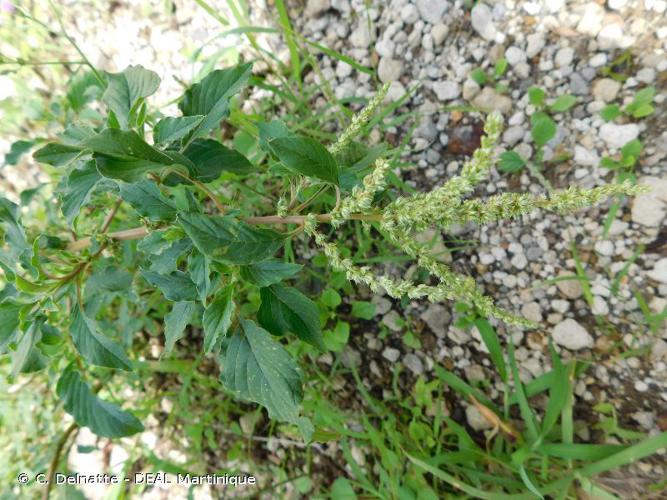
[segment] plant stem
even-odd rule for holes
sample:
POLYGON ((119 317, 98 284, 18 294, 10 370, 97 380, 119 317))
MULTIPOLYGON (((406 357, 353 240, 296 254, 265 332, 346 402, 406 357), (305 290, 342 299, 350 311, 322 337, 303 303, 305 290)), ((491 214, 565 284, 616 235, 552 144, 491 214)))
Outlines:
MULTIPOLYGON (((247 217, 242 219, 245 223, 253 225, 260 225, 303 224, 307 216, 297 216, 299 215, 281 217, 277 215, 271 215, 269 216, 263 216, 247 217)), ((131 229, 108 233, 107 237, 117 240, 130 240, 141 239, 148 235, 149 231, 144 226, 131 229)), ((67 250, 72 252, 81 250, 91 245, 91 237, 86 237, 73 242, 68 245, 67 250)), ((352 214, 348 220, 373 221, 382 221, 382 214, 352 214)), ((315 216, 317 221, 321 223, 330 223, 332 218, 331 214, 320 214, 315 216)))
POLYGON ((55 474, 60 460, 60 456, 66 443, 73 432, 78 429, 77 423, 72 423, 66 430, 57 443, 48 471, 47 484, 42 496, 43 500, 49 500, 51 490, 54 483, 55 474))

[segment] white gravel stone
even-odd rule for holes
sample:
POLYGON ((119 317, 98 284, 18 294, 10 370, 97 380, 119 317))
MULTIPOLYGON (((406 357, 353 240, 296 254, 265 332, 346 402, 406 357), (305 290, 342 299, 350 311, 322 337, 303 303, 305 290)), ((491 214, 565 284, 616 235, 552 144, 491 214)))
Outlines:
POLYGON ((451 318, 449 311, 442 304, 430 304, 424 313, 422 313, 421 318, 433 332, 437 337, 444 337, 446 333, 446 326, 449 322, 451 318))
POLYGON ((433 84, 433 90, 438 98, 438 99, 442 101, 446 101, 455 99, 459 97, 461 93, 458 83, 454 81, 443 81, 441 82, 437 82, 433 84))
POLYGON ((608 58, 606 54, 604 53, 598 53, 589 59, 589 64, 591 67, 596 68, 604 66, 607 62, 608 58))
POLYGON ((619 149, 626 144, 639 136, 639 126, 635 123, 620 125, 613 123, 605 123, 600 128, 600 136, 607 144, 611 149, 619 149))
POLYGON ((522 316, 531 321, 538 323, 542 321, 542 311, 540 305, 536 302, 531 302, 524 304, 521 308, 521 312, 522 316))
POLYGON ((443 21, 444 14, 448 6, 447 0, 417 0, 416 2, 417 8, 422 19, 426 22, 433 24, 439 23, 443 21))
POLYGON ((516 66, 517 64, 526 60, 526 53, 522 50, 515 46, 510 46, 505 52, 505 56, 510 66, 516 66))
POLYGON ((557 67, 563 67, 568 66, 572 63, 574 55, 574 49, 569 47, 559 49, 555 56, 555 63, 557 67))
POLYGON ((395 362, 399 359, 400 355, 400 351, 394 348, 388 347, 383 350, 382 355, 384 358, 391 362, 395 362))
POLYGON ((380 80, 384 83, 391 82, 397 80, 400 76, 403 70, 403 62, 400 60, 383 57, 380 60, 378 67, 378 76, 380 80))
POLYGON ((508 146, 513 146, 523 138, 525 134, 525 130, 520 126, 512 126, 507 129, 503 134, 503 140, 508 146))
POLYGON ((667 214, 667 179, 650 176, 646 176, 638 179, 638 184, 647 186, 652 190, 647 193, 635 196, 632 202, 631 219, 635 222, 642 225, 650 227, 658 227, 667 214))
POLYGON ((635 78, 639 81, 648 84, 652 84, 656 77, 656 73, 655 69, 651 68, 642 68, 636 73, 635 78))
POLYGON ((304 13, 306 16, 311 18, 319 16, 329 9, 331 5, 329 0, 308 0, 304 13))
POLYGON ((496 110, 502 113, 509 113, 512 108, 512 100, 507 96, 497 93, 495 89, 491 87, 485 87, 480 94, 479 94, 472 100, 472 104, 483 111, 487 111, 496 110))
POLYGON ((600 158, 595 150, 590 150, 580 145, 575 145, 574 150, 574 161, 577 165, 586 166, 596 166, 600 163, 600 158))
POLYGON ((419 18, 419 13, 417 7, 411 4, 407 4, 401 9, 400 13, 401 19, 406 23, 410 25, 415 23, 419 18))
POLYGON ((431 31, 431 36, 433 40, 434 45, 437 46, 441 45, 445 40, 447 36, 449 29, 446 24, 439 23, 434 25, 431 31))
MULTIPOLYGON (((583 290, 580 282, 574 277, 571 279, 565 279, 556 282, 556 286, 566 297, 571 299, 575 299, 579 298, 583 294, 583 290)), ((563 272, 558 275, 559 278, 568 276, 572 276, 573 273, 563 272)))
POLYGON ((607 240, 598 241, 595 245, 595 249, 600 255, 607 256, 613 256, 614 252, 614 245, 611 241, 607 240))
POLYGON ((601 50, 610 50, 618 48, 623 48, 627 43, 624 39, 624 34, 623 29, 619 24, 613 23, 602 27, 597 37, 598 45, 601 50))
POLYGON ((528 58, 532 58, 542 51, 545 45, 545 35, 540 32, 536 33, 532 33, 526 37, 527 44, 526 51, 526 55, 528 58))
POLYGON ((576 30, 583 34, 593 37, 597 36, 602 27, 605 11, 603 7, 596 2, 591 1, 587 3, 579 21, 576 27, 576 30))
POLYGON ((620 10, 627 6, 628 2, 628 0, 609 0, 608 3, 609 8, 615 10, 620 10))
POLYGON ((468 79, 463 83, 462 95, 465 100, 469 101, 473 99, 474 97, 478 95, 481 89, 479 85, 474 80, 468 79))
POLYGON ((412 353, 409 353, 404 356, 402 361, 405 366, 416 375, 420 375, 424 370, 422 361, 419 357, 412 353))
POLYGON ((570 350, 579 350, 593 347, 594 342, 592 336, 588 333, 586 329, 573 319, 568 318, 562 321, 555 326, 552 331, 552 337, 556 343, 570 350))
POLYGON ((667 256, 657 261, 654 266, 652 270, 648 271, 647 274, 650 278, 661 283, 667 283, 667 256))
POLYGON ((595 98, 604 102, 610 102, 615 100, 621 87, 621 83, 609 78, 603 78, 598 80, 593 84, 592 91, 593 95, 595 98))
POLYGON ((352 32, 349 38, 350 42, 354 47, 361 48, 367 48, 371 41, 371 35, 367 21, 365 17, 358 20, 356 28, 352 32))
POLYGON ((492 10, 485 4, 480 2, 475 5, 471 11, 471 23, 474 30, 483 38, 488 41, 492 41, 495 39, 497 31, 493 21, 492 10))
POLYGON ((382 322, 384 324, 391 330, 395 332, 399 332, 403 330, 403 327, 402 323, 401 318, 397 311, 391 310, 383 317, 382 322))
POLYGON ((609 312, 609 308, 606 301, 602 297, 598 296, 594 296, 592 305, 591 312, 596 315, 606 316, 609 312))
POLYGON ((469 425, 473 430, 477 431, 481 431, 490 429, 494 426, 486 419, 474 405, 471 405, 466 408, 466 418, 469 425))

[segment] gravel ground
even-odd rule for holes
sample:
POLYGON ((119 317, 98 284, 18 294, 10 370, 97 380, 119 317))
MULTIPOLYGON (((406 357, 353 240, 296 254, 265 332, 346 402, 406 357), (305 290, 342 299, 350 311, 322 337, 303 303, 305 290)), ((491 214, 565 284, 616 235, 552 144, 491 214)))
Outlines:
MULTIPOLYGON (((661 0, 478 2, 471 13, 461 0, 372 1, 354 0, 310 0, 292 3, 296 30, 369 66, 376 66, 381 82, 392 82, 388 99, 399 99, 414 83, 421 86, 399 111, 420 110, 420 121, 411 142, 412 154, 403 159, 414 166, 399 172, 405 181, 423 190, 434 187, 459 170, 479 128, 477 115, 445 110, 445 106, 468 105, 502 111, 508 123, 501 144, 527 158, 535 151, 530 134, 530 116, 535 110, 528 100, 527 90, 534 85, 545 89, 550 100, 564 94, 575 94, 578 103, 568 112, 554 115, 559 130, 544 150, 546 161, 568 152, 572 158, 550 164, 543 174, 556 189, 571 185, 589 187, 613 181, 613 174, 598 165, 603 157, 617 155, 622 144, 639 137, 645 146, 637 171, 640 182, 654 190, 622 205, 606 240, 601 236, 609 204, 564 217, 541 212, 518 222, 456 228, 448 234, 432 234, 444 249, 454 237, 480 243, 455 253, 452 266, 475 276, 487 294, 498 298, 499 304, 544 325, 530 332, 497 324, 501 338, 513 337, 522 378, 526 382, 550 369, 546 344, 550 335, 564 358, 595 359, 596 364, 576 386, 580 424, 595 422, 590 406, 608 400, 618 409, 620 425, 652 434, 667 430, 667 326, 653 334, 642 322, 642 314, 631 290, 640 290, 654 314, 667 307, 667 259, 664 242, 664 222, 667 211, 667 140, 665 104, 667 80, 667 1, 661 0), (627 103, 640 87, 656 86, 655 114, 639 121, 605 123, 597 114, 608 102, 627 103), (482 88, 468 77, 478 66, 490 71, 501 56, 510 64, 499 82, 509 89, 500 95, 493 84, 482 88), (589 278, 592 307, 586 302, 582 285, 573 280, 535 286, 554 277, 575 274, 574 246, 589 278), (627 49, 634 55, 629 79, 620 83, 600 73, 627 49), (614 276, 622 270, 639 245, 647 245, 623 277, 616 297, 610 291, 614 276), (643 355, 619 356, 624 351, 646 347, 643 355)), ((409 303, 405 308, 385 297, 375 296, 379 321, 392 333, 382 341, 374 334, 353 333, 344 361, 360 365, 367 388, 380 393, 398 362, 414 376, 431 373, 437 362, 471 380, 491 380, 490 397, 499 396, 501 389, 477 331, 466 332, 453 326, 456 316, 449 304, 409 303), (407 318, 412 331, 420 332, 421 349, 408 348, 401 340, 407 318)), ((218 25, 203 13, 177 3, 173 18, 166 23, 156 0, 150 10, 118 2, 106 18, 92 12, 77 14, 77 39, 86 40, 94 62, 111 71, 138 62, 158 71, 169 82, 156 102, 179 91, 174 73, 187 81, 193 67, 183 55, 218 32, 218 25), (81 34, 94 31, 94 41, 81 34)), ((370 96, 375 86, 371 78, 347 64, 322 58, 322 72, 339 98, 370 96)), ((478 196, 512 190, 544 192, 543 184, 527 171, 509 176, 493 171, 490 180, 477 191, 478 196)), ((447 406, 453 414, 464 414, 471 429, 484 432, 490 424, 463 400, 447 406)), ((19 169, 1 171, 12 187, 23 188, 38 175, 25 164, 19 169)), ((665 477, 665 453, 656 460, 638 465, 638 475, 665 477)), ((407 127, 370 138, 392 142, 406 134, 407 127)), ((258 0, 252 10, 258 24, 265 24, 266 6, 258 0)), ((227 42, 233 51, 238 39, 220 39, 211 52, 227 42)), ((579 437, 587 440, 588 425, 583 426, 579 437)), ((330 364, 330 354, 319 361, 330 364)))
MULTIPOLYGON (((667 1, 550 1, 478 3, 472 11, 464 10, 463 2, 439 0, 392 0, 386 9, 377 1, 367 10, 361 0, 310 0, 301 27, 305 35, 369 65, 377 64, 380 81, 391 82, 390 98, 399 99, 414 83, 422 85, 405 107, 421 111, 421 120, 412 141, 412 155, 405 159, 416 166, 401 173, 412 186, 429 189, 460 169, 466 140, 479 124, 457 112, 443 112, 445 106, 471 104, 479 108, 500 110, 508 120, 501 145, 529 159, 534 149, 530 134, 530 115, 535 111, 526 92, 532 86, 542 87, 550 98, 572 93, 578 100, 571 112, 554 115, 559 129, 544 151, 546 160, 567 151, 572 159, 551 164, 544 174, 554 187, 578 186, 589 187, 613 181, 613 174, 598 165, 604 156, 613 156, 627 142, 640 137, 645 149, 637 170, 640 184, 650 185, 654 190, 622 206, 605 240, 602 235, 609 204, 566 217, 540 213, 515 223, 460 228, 442 237, 479 240, 474 249, 455 254, 454 266, 472 273, 488 294, 498 298, 501 305, 545 326, 528 333, 498 325, 498 333, 513 337, 524 382, 549 370, 547 343, 550 335, 564 358, 596 359, 595 367, 576 386, 581 419, 590 423, 597 419, 590 414, 591 405, 607 401, 617 408, 621 425, 655 434, 667 428, 667 327, 654 334, 644 325, 632 288, 640 290, 655 313, 667 306, 667 262, 662 234, 667 207, 667 139, 665 105, 667 74, 667 1), (629 103, 638 89, 650 85, 658 87, 655 115, 635 123, 605 123, 597 114, 608 102, 629 103), (496 61, 504 56, 510 67, 500 81, 510 90, 500 95, 491 84, 483 88, 468 77, 478 66, 492 72, 496 61), (627 49, 635 56, 631 76, 623 83, 601 76, 601 71, 627 49), (591 281, 592 307, 586 302, 581 282, 569 280, 535 287, 549 278, 575 274, 574 245, 591 281), (610 291, 612 281, 641 243, 646 249, 630 266, 616 297, 610 291), (618 353, 645 346, 647 355, 620 357, 618 353), (602 327, 594 315, 606 320, 602 327)), ((369 335, 356 341, 347 358, 367 361, 367 348, 378 350, 378 360, 371 362, 366 381, 369 388, 380 387, 385 373, 398 361, 417 377, 441 362, 470 380, 493 379, 497 396, 502 387, 492 370, 478 331, 466 332, 454 327, 450 305, 414 303, 402 309, 383 298, 375 297, 382 323, 396 334, 384 344, 369 335), (406 317, 422 335, 422 349, 414 350, 399 341, 406 317)), ((340 98, 369 95, 373 84, 366 75, 358 74, 345 63, 324 60, 322 71, 340 98)), ((545 191, 539 181, 526 173, 510 177, 493 172, 490 181, 477 192, 480 196, 510 190, 545 191)), ((491 426, 471 404, 464 409, 469 427, 481 431, 491 426)), ((639 471, 653 477, 665 476, 664 454, 653 464, 640 464, 639 471)), ((583 426, 581 438, 588 439, 588 426, 583 426)), ((401 137, 406 130, 388 131, 401 137)))

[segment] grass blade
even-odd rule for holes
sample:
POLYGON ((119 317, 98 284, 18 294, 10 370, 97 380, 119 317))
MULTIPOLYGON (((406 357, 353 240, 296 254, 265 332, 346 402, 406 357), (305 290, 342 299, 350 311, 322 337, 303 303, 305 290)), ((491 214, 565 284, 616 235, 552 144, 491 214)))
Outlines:
POLYGON ((662 448, 667 448, 667 431, 632 446, 630 446, 618 453, 583 467, 578 471, 582 476, 587 477, 621 467, 628 464, 633 463, 643 458, 653 454, 658 450, 662 448))
POLYGON ((301 76, 301 60, 298 46, 295 39, 293 31, 291 26, 287 9, 283 0, 275 0, 275 4, 279 14, 279 21, 283 31, 290 55, 292 70, 292 75, 294 80, 298 85, 300 89, 302 85, 301 76))
POLYGON ((524 391, 524 386, 520 379, 515 357, 514 348, 513 344, 509 343, 509 361, 512 372, 517 399, 522 417, 524 421, 529 436, 532 441, 538 438, 538 428, 535 416, 530 408, 527 398, 524 391))
POLYGON ((478 330, 494 364, 503 382, 507 383, 507 370, 501 345, 499 341, 497 333, 493 327, 489 323, 487 319, 479 317, 475 319, 474 323, 478 330))

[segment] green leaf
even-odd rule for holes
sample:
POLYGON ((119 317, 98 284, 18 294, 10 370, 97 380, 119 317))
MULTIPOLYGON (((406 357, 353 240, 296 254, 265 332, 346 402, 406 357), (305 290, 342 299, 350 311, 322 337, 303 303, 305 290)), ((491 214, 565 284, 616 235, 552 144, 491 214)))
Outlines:
POLYGON ((205 303, 211 289, 210 270, 209 258, 194 248, 188 257, 188 271, 197 289, 200 300, 205 303))
POLYGON ((190 87, 185 93, 179 106, 184 116, 202 115, 206 117, 192 132, 191 136, 201 136, 217 126, 222 119, 228 116, 230 107, 229 102, 230 98, 241 90, 246 83, 251 73, 252 65, 248 63, 221 70, 216 70, 210 73, 200 82, 190 87))
POLYGON ((80 310, 79 306, 75 305, 72 312, 72 318, 70 326, 70 332, 74 345, 87 362, 94 365, 121 369, 131 371, 132 365, 130 360, 119 345, 102 334, 97 332, 97 327, 93 319, 86 317, 84 312, 80 310))
POLYGON ((602 119, 606 122, 612 121, 621 114, 621 110, 619 104, 609 104, 602 109, 599 113, 602 119))
POLYGON ((350 327, 349 323, 339 320, 333 330, 325 330, 323 337, 325 346, 327 350, 331 350, 337 352, 342 352, 348 341, 349 337, 350 327))
POLYGON ((176 342, 183 337, 183 333, 186 327, 190 322, 192 316, 196 308, 196 303, 188 301, 174 302, 170 311, 165 317, 165 325, 164 329, 165 337, 165 345, 164 354, 167 355, 171 353, 176 342))
POLYGON ((10 299, 0 303, 0 354, 4 353, 8 344, 13 341, 20 323, 19 312, 24 306, 24 304, 14 302, 10 299))
POLYGON ((126 129, 132 125, 132 112, 139 100, 147 97, 156 92, 160 84, 160 79, 157 73, 146 69, 139 65, 135 66, 130 66, 120 73, 107 73, 108 85, 102 97, 102 100, 114 114, 121 128, 126 129))
POLYGON ((574 96, 567 94, 569 95, 563 95, 558 97, 555 102, 550 105, 549 109, 554 112, 564 112, 570 109, 576 103, 576 99, 574 96))
POLYGON ((656 93, 656 89, 653 87, 647 87, 637 92, 632 102, 625 107, 624 111, 629 114, 630 114, 635 118, 642 118, 651 114, 655 111, 652 103, 656 93))
POLYGON ((205 116, 199 115, 192 116, 172 117, 164 118, 157 122, 153 129, 153 140, 155 144, 167 144, 181 139, 198 126, 203 120, 205 116))
POLYGON ((289 263, 273 260, 260 262, 246 266, 240 267, 240 274, 243 279, 256 285, 262 287, 266 287, 292 277, 301 270, 303 266, 296 264, 289 263))
POLYGON ((277 138, 270 141, 269 145, 280 161, 289 169, 309 177, 315 177, 334 184, 339 184, 339 170, 335 160, 325 147, 315 140, 310 138, 294 137, 286 137, 284 138, 277 138))
POLYGON ((478 84, 478 85, 483 86, 487 83, 488 79, 487 75, 486 74, 483 69, 479 68, 474 69, 470 74, 470 78, 478 84))
POLYGON ((360 301, 356 301, 352 303, 352 309, 351 314, 355 317, 366 320, 370 320, 374 318, 376 313, 376 306, 373 302, 360 301))
POLYGON ((320 297, 319 302, 329 309, 335 309, 342 301, 341 297, 335 290, 331 288, 326 288, 322 293, 320 297))
POLYGON ((95 74, 91 71, 74 75, 68 83, 66 97, 70 107, 74 112, 78 113, 83 110, 87 103, 96 99, 101 91, 102 85, 95 74))
POLYGON ((221 380, 223 384, 241 398, 255 402, 267 408, 270 418, 300 425, 303 419, 299 415, 299 406, 303 397, 301 372, 296 363, 280 343, 273 339, 267 331, 257 326, 253 321, 242 319, 239 327, 225 343, 220 355, 221 373, 221 380))
POLYGON ((349 480, 343 477, 338 477, 333 483, 331 487, 330 494, 331 498, 339 500, 356 500, 357 497, 351 484, 349 480))
POLYGON ((277 251, 283 243, 284 235, 271 230, 252 227, 234 218, 181 212, 178 216, 178 220, 181 226, 200 252, 217 261, 234 264, 250 264, 267 259, 277 251))
POLYGON ((176 208, 174 204, 161 193, 158 187, 154 182, 147 180, 142 180, 136 183, 132 184, 121 183, 120 192, 122 199, 126 201, 142 216, 152 221, 169 221, 174 219, 176 215, 176 208))
POLYGON ((277 138, 285 138, 290 136, 291 134, 289 130, 282 120, 275 119, 269 122, 259 122, 257 125, 259 132, 259 143, 261 148, 266 151, 270 151, 270 141, 277 138))
POLYGON ((86 296, 93 295, 99 291, 106 292, 125 292, 131 285, 133 277, 131 273, 126 270, 110 264, 107 264, 100 268, 96 269, 86 282, 85 290, 86 296))
POLYGON ((528 89, 529 102, 533 105, 539 107, 543 106, 544 100, 546 95, 544 90, 538 87, 532 87, 528 89))
POLYGON ((500 155, 498 166, 501 171, 508 173, 514 173, 519 171, 524 168, 526 163, 520 155, 514 151, 506 151, 500 155))
POLYGON ((503 76, 507 70, 508 66, 508 62, 506 58, 502 57, 495 63, 494 70, 494 74, 496 79, 497 79, 503 76))
POLYGON ((323 341, 319 318, 319 312, 316 304, 297 290, 293 288, 277 284, 260 289, 261 303, 260 308, 257 314, 257 319, 261 325, 274 335, 283 335, 288 332, 292 332, 300 339, 322 350, 326 349, 323 341))
POLYGON ((202 322, 204 331, 204 350, 206 354, 210 353, 221 338, 225 337, 232 321, 232 317, 235 307, 233 300, 233 286, 227 286, 219 292, 207 308, 204 313, 202 322))
POLYGON ((623 161, 624 166, 629 167, 634 165, 639 158, 641 154, 643 146, 640 140, 636 139, 631 141, 624 145, 621 149, 621 154, 623 161))
POLYGON ((474 323, 478 330, 493 362, 503 382, 507 383, 507 368, 505 362, 501 345, 496 331, 485 318, 479 317, 475 319, 474 323))
POLYGON ((44 358, 35 345, 41 338, 40 327, 40 322, 35 321, 30 323, 26 331, 21 334, 17 344, 16 350, 12 352, 12 376, 16 376, 20 373, 27 373, 38 370, 44 367, 44 358))
POLYGON ((80 374, 72 368, 67 368, 60 377, 56 390, 58 395, 63 402, 64 409, 71 415, 79 426, 88 428, 95 434, 102 437, 115 438, 131 435, 144 430, 143 425, 135 416, 128 412, 121 410, 119 406, 100 399, 81 378, 80 374))
POLYGON ((169 274, 160 274, 156 272, 141 270, 142 277, 153 286, 158 287, 165 297, 169 300, 177 302, 186 301, 193 301, 197 299, 197 291, 195 286, 188 274, 181 271, 174 271, 169 274))
POLYGON ((33 153, 33 157, 37 162, 49 164, 57 167, 67 165, 81 154, 81 147, 73 146, 55 143, 49 143, 33 153))
POLYGON ((544 112, 536 112, 531 117, 531 134, 535 142, 539 146, 543 146, 556 135, 557 124, 544 112))
POLYGON ((20 159, 22 155, 28 152, 34 146, 35 142, 33 141, 20 140, 12 143, 9 152, 5 155, 4 160, 4 165, 16 165, 20 159))
POLYGON ((69 225, 72 226, 74 220, 79 213, 81 208, 89 202, 91 194, 98 182, 102 179, 97 169, 94 161, 87 161, 79 168, 72 170, 67 178, 65 190, 61 193, 61 209, 66 218, 69 225))
POLYGON ((184 151, 184 155, 191 161, 194 167, 190 169, 192 177, 202 182, 210 182, 215 180, 224 172, 230 172, 241 175, 246 175, 256 170, 250 161, 240 153, 232 149, 228 148, 216 140, 210 139, 197 139, 184 151))

